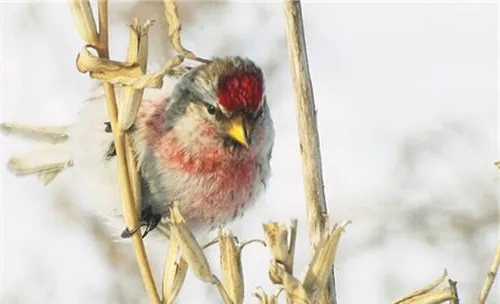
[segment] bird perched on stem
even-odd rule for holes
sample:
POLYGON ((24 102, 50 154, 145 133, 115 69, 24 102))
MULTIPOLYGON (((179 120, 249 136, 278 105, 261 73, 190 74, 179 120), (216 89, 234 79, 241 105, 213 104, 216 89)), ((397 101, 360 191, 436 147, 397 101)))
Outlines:
MULTIPOLYGON (((176 201, 183 216, 192 228, 210 230, 235 218, 254 202, 268 179, 270 171, 270 162, 274 140, 274 128, 266 98, 262 71, 252 61, 238 57, 215 58, 189 71, 175 84, 169 95, 162 90, 146 91, 134 123, 127 132, 136 156, 141 183, 141 203, 140 226, 135 229, 123 231, 122 237, 129 237, 142 226, 146 226, 144 235, 156 227, 162 218, 168 215, 168 203, 176 201), (157 96, 148 98, 146 92, 157 96)), ((118 219, 121 215, 121 206, 105 197, 105 191, 111 189, 117 194, 117 167, 111 125, 107 122, 106 99, 100 90, 98 95, 88 98, 75 124, 61 128, 17 128, 20 133, 34 136, 38 138, 54 134, 64 138, 63 143, 52 146, 44 153, 37 151, 26 156, 14 157, 9 162, 9 166, 17 176, 36 172, 47 185, 69 164, 83 177, 78 184, 85 190, 77 196, 82 198, 85 207, 102 215, 109 220, 118 219), (103 187, 98 190, 90 190, 88 182, 93 186, 103 187), (99 194, 99 200, 88 196, 94 193, 99 194), (43 163, 47 157, 50 163, 43 163)), ((2 129, 9 130, 10 125, 4 124, 2 129)))
MULTIPOLYGON (((143 100, 134 124, 129 131, 141 175, 142 209, 140 221, 146 227, 145 235, 156 226, 162 217, 168 215, 167 202, 178 201, 181 212, 192 228, 212 228, 225 223, 242 214, 244 210, 254 202, 269 176, 270 162, 274 140, 274 128, 266 98, 262 70, 251 61, 240 57, 215 58, 215 59, 190 71, 179 80, 169 97, 150 100, 143 100)), ((113 144, 111 144, 104 156, 107 162, 113 160, 113 144)), ((129 237, 134 231, 124 230, 122 237, 129 237)), ((111 131, 108 125, 102 130, 111 131)))

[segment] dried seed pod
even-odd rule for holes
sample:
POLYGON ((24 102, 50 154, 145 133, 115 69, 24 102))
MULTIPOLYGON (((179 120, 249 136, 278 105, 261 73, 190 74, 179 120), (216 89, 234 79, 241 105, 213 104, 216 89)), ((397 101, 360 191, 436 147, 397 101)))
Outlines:
POLYGON ((233 302, 230 297, 222 283, 215 275, 214 277, 214 283, 212 284, 216 285, 216 287, 221 297, 223 304, 233 304, 233 302))
POLYGON ((193 272, 200 280, 213 284, 217 283, 217 278, 212 273, 208 262, 204 254, 202 249, 190 230, 187 225, 178 208, 178 202, 173 202, 170 207, 170 211, 171 225, 170 230, 171 236, 178 244, 183 257, 193 272))
MULTIPOLYGON (((153 23, 152 21, 148 20, 146 22, 143 26, 139 25, 139 22, 137 18, 133 18, 132 23, 130 26, 129 43, 127 53, 127 62, 131 64, 136 63, 139 65, 142 75, 146 73, 147 66, 148 44, 148 36, 147 32, 153 23)), ((144 89, 137 89, 130 87, 125 87, 122 91, 122 99, 118 106, 119 106, 118 117, 118 126, 120 130, 128 130, 132 125, 134 123, 137 112, 141 103, 144 89)))
POLYGON ((289 256, 288 233, 287 229, 285 225, 274 222, 269 222, 262 225, 264 230, 266 243, 269 248, 274 259, 283 264, 288 260, 289 256))
POLYGON ((403 301, 397 303, 404 304, 435 304, 444 303, 455 299, 451 288, 448 287, 444 288, 440 288, 432 290, 420 295, 414 296, 403 301))
POLYGON ((220 259, 223 284, 233 304, 238 304, 243 303, 244 297, 244 279, 242 270, 240 248, 237 244, 236 239, 232 233, 226 233, 219 230, 218 241, 220 249, 220 259))
POLYGON ((309 295, 304 287, 300 282, 300 281, 287 272, 283 272, 283 286, 287 296, 291 299, 292 303, 297 304, 307 304, 312 303, 309 295))
POLYGON ((274 259, 270 261, 270 262, 268 274, 271 281, 275 284, 283 284, 283 276, 285 271, 284 267, 280 264, 279 265, 275 259, 274 259))
POLYGON ((420 289, 417 290, 408 295, 393 302, 394 304, 413 303, 412 301, 423 295, 430 293, 432 291, 445 281, 448 276, 447 270, 445 268, 443 272, 443 273, 440 277, 429 284, 420 289))
POLYGON ((99 44, 99 39, 96 25, 89 0, 70 0, 69 5, 75 21, 77 30, 82 39, 87 43, 95 47, 99 44))
POLYGON ((339 239, 344 227, 350 222, 346 221, 338 225, 334 225, 329 233, 325 231, 323 231, 319 242, 314 254, 311 262, 308 267, 303 283, 304 288, 311 294, 313 299, 315 299, 318 289, 326 285, 334 260, 337 246, 339 239))
POLYGON ((169 243, 168 253, 165 264, 163 281, 162 284, 162 289, 163 299, 162 303, 168 304, 173 303, 179 292, 184 282, 186 275, 188 266, 186 262, 179 254, 179 247, 175 240, 171 239, 169 243))

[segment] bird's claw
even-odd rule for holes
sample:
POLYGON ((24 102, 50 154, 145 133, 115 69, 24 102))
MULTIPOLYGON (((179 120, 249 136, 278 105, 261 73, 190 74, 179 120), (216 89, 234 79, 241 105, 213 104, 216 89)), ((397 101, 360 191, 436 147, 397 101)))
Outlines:
POLYGON ((162 216, 158 214, 154 214, 151 209, 151 206, 149 206, 142 210, 139 225, 131 231, 127 228, 122 231, 121 236, 123 238, 129 238, 138 231, 139 231, 142 226, 146 227, 141 237, 144 238, 153 230, 157 227, 161 220, 162 216))

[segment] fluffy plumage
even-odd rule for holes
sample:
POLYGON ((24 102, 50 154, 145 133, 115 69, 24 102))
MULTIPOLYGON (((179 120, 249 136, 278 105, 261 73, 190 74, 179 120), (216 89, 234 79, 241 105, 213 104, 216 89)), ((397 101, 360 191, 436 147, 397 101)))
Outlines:
POLYGON ((166 203, 175 200, 179 201, 180 211, 193 228, 216 227, 242 214, 244 210, 254 202, 269 176, 269 165, 274 139, 274 130, 264 92, 264 82, 261 70, 250 60, 237 57, 231 58, 216 58, 209 64, 198 67, 187 74, 177 83, 169 97, 143 101, 131 132, 142 178, 143 210, 142 219, 146 222, 167 215, 166 203), (235 121, 240 123, 245 137, 248 142, 248 147, 232 137, 230 131, 235 121))

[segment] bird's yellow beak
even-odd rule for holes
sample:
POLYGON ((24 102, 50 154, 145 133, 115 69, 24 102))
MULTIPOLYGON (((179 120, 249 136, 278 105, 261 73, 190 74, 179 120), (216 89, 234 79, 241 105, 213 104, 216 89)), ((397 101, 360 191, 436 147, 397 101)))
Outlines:
POLYGON ((238 116, 238 117, 233 118, 229 123, 227 127, 227 134, 234 140, 242 145, 247 148, 249 148, 249 145, 247 136, 247 132, 243 118, 238 116))

